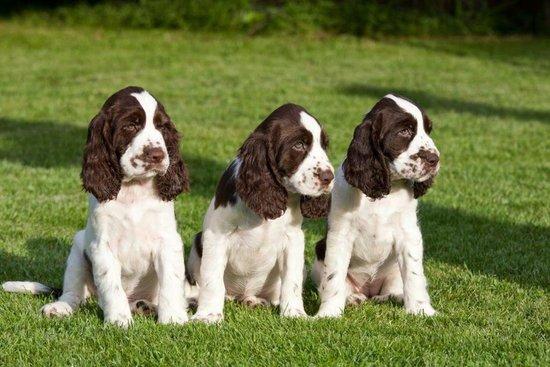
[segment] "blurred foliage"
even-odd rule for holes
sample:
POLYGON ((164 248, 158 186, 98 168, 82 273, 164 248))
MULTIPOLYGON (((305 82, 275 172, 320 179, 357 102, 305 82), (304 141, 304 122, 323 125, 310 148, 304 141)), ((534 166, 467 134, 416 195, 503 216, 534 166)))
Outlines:
POLYGON ((0 0, 0 16, 35 23, 50 23, 99 26, 110 28, 122 27, 137 28, 166 28, 213 32, 243 32, 252 34, 277 32, 291 34, 314 33, 328 33, 351 34, 359 36, 408 35, 422 36, 439 35, 476 35, 526 33, 535 34, 548 34, 550 18, 550 0, 528 1, 510 0, 506 1, 484 0, 392 0, 388 1, 350 0, 301 0, 295 1, 273 0, 115 0, 107 1, 97 0, 73 2, 64 0, 35 0, 21 2, 0 0))

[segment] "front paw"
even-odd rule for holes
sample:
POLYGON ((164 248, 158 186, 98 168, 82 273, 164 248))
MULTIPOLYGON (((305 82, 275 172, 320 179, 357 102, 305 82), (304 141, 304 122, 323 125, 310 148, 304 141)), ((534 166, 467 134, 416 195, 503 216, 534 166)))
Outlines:
POLYGON ((317 314, 313 317, 318 318, 337 318, 341 317, 343 313, 343 309, 342 309, 335 307, 321 307, 317 314))
POLYGON ((133 323, 133 319, 130 312, 109 312, 111 313, 105 315, 104 319, 104 323, 113 325, 126 329, 133 323))
POLYGON ((297 318, 307 318, 309 317, 306 313, 303 308, 299 307, 288 307, 286 308, 281 310, 281 313, 280 313, 282 317, 297 318))
POLYGON ((61 301, 57 301, 52 303, 47 304, 41 308, 42 314, 47 317, 62 317, 67 316, 73 313, 73 309, 68 303, 61 301))
POLYGON ((187 323, 189 320, 188 315, 184 312, 180 313, 164 314, 159 314, 158 321, 161 324, 168 324, 181 325, 187 323))
POLYGON ((217 324, 222 322, 223 320, 223 313, 209 312, 197 312, 196 314, 191 317, 191 321, 195 322, 199 322, 209 324, 217 324))
POLYGON ((419 315, 426 316, 430 317, 436 315, 437 313, 434 309, 429 302, 413 302, 412 305, 406 305, 405 309, 407 313, 415 315, 419 315))

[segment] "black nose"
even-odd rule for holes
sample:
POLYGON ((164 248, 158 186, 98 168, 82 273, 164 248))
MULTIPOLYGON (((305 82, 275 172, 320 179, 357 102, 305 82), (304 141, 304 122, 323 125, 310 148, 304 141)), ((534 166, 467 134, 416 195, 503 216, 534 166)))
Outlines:
POLYGON ((328 170, 321 170, 319 173, 319 180, 321 181, 322 185, 327 186, 331 183, 334 178, 334 175, 332 171, 327 169, 328 170))
POLYGON ((435 153, 430 152, 430 153, 427 154, 425 158, 426 162, 431 166, 436 166, 439 161, 439 156, 435 153))
POLYGON ((161 148, 157 147, 145 147, 143 152, 144 154, 144 161, 150 163, 159 163, 163 160, 165 156, 164 152, 161 148))

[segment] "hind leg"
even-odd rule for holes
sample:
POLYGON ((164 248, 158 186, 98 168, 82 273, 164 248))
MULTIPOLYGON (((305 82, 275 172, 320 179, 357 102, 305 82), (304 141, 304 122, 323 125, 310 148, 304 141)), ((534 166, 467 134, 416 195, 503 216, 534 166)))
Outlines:
POLYGON ((373 301, 380 302, 385 302, 392 299, 398 302, 403 302, 403 283, 400 271, 397 262, 390 270, 388 274, 385 278, 379 295, 372 296, 373 301))
POLYGON ((90 292, 87 285, 93 283, 90 267, 84 256, 84 231, 80 231, 74 236, 73 244, 68 259, 64 277, 63 288, 63 292, 61 296, 57 301, 47 304, 41 308, 43 315, 48 317, 57 316, 61 317, 72 314, 85 299, 89 296, 90 292))
POLYGON ((271 288, 270 292, 267 293, 266 298, 270 305, 277 307, 278 307, 280 303, 281 291, 281 281, 280 276, 271 288))
MULTIPOLYGON (((367 296, 360 292, 356 292, 351 284, 347 278, 346 281, 346 304, 350 306, 357 306, 359 305, 367 300, 367 296)), ((319 288, 321 282, 324 266, 324 262, 317 259, 314 264, 311 272, 311 276, 314 283, 317 288, 319 288)))
POLYGON ((281 293, 281 278, 279 268, 278 266, 275 266, 268 275, 264 285, 259 293, 255 295, 245 295, 240 297, 239 301, 244 304, 252 308, 257 307, 266 307, 273 306, 277 307, 280 303, 281 293))
POLYGON ((201 242, 202 232, 201 232, 196 235, 186 263, 186 272, 185 293, 189 307, 196 308, 198 303, 199 294, 200 268, 201 264, 202 246, 201 242))

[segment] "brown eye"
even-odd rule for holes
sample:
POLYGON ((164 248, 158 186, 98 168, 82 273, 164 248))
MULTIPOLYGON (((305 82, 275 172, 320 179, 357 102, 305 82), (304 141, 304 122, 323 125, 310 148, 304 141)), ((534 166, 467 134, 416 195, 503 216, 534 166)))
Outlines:
POLYGON ((306 146, 304 142, 302 141, 295 143, 292 148, 295 150, 297 150, 301 151, 306 150, 306 146))
POLYGON ((411 137, 413 135, 413 131, 409 128, 405 128, 407 129, 400 130, 398 134, 403 137, 411 137))
POLYGON ((140 122, 136 120, 137 122, 127 125, 124 128, 124 130, 131 132, 137 131, 139 127, 138 127, 137 123, 140 122))

